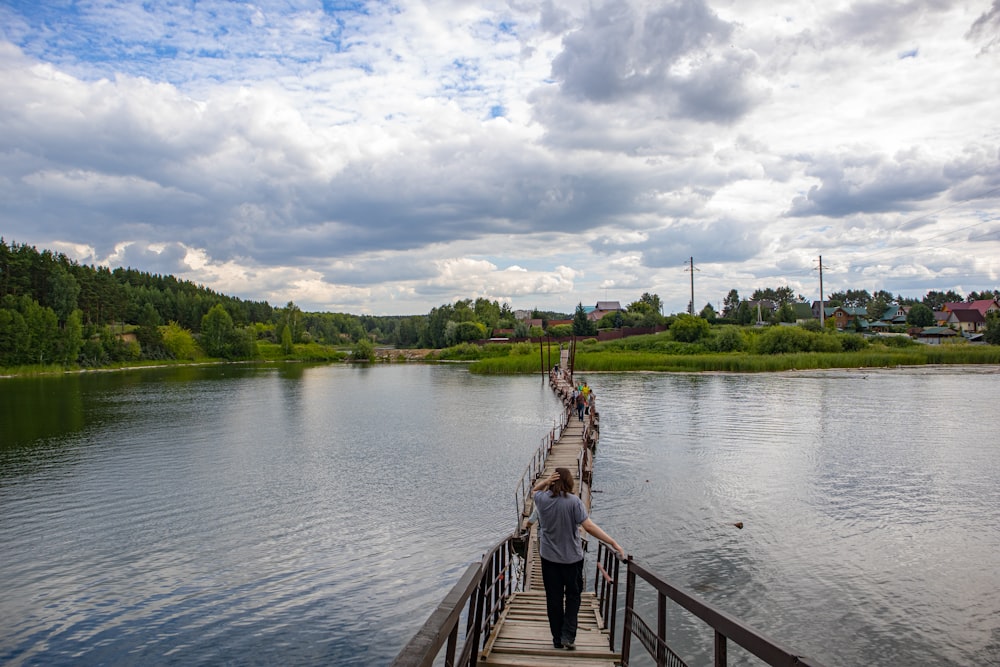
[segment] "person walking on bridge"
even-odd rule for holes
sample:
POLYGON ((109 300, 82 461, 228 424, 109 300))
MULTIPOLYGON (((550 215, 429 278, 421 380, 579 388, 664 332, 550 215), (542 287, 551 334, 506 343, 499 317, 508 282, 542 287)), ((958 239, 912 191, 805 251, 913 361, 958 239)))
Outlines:
POLYGON ((584 414, 586 403, 584 395, 582 391, 577 391, 574 395, 574 406, 580 421, 583 421, 584 414))
POLYGON ((539 516, 539 548, 548 619, 555 648, 575 649, 579 610, 583 585, 584 556, 579 528, 611 545, 624 560, 626 552, 619 544, 590 519, 582 501, 574 492, 574 476, 568 468, 560 467, 551 475, 540 479, 533 488, 533 500, 539 516))

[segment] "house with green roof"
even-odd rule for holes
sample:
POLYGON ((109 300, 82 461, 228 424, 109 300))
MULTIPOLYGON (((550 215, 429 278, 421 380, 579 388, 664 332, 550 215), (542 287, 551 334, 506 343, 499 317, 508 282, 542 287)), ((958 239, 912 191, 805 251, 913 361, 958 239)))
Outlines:
POLYGON ((825 318, 834 320, 837 330, 845 330, 848 328, 855 328, 859 330, 865 331, 869 329, 869 323, 867 319, 867 312, 866 308, 850 306, 829 306, 825 308, 825 318))
POLYGON ((807 303, 796 302, 791 304, 795 314, 796 323, 802 323, 809 320, 814 319, 813 312, 811 305, 807 303))
POLYGON ((885 332, 895 327, 906 327, 906 320, 910 307, 897 305, 893 304, 888 307, 877 321, 870 323, 870 330, 877 332, 885 332))
POLYGON ((933 326, 931 327, 924 327, 915 337, 918 342, 929 344, 940 344, 945 340, 960 335, 956 331, 949 327, 945 326, 933 326))

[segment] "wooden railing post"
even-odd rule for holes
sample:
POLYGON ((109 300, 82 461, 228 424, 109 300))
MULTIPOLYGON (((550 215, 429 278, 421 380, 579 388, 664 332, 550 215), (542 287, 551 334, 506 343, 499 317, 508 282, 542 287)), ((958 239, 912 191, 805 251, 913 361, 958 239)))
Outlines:
POLYGON ((626 598, 625 603, 622 636, 622 646, 621 650, 622 658, 622 667, 628 667, 629 663, 633 621, 633 609, 635 602, 636 575, 632 567, 633 558, 630 554, 627 561, 626 578, 626 598))

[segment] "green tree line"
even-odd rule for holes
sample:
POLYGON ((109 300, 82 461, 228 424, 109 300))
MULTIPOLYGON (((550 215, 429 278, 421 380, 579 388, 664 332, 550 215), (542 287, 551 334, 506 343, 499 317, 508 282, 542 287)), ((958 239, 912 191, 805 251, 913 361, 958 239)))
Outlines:
POLYGON ((359 317, 332 313, 303 314, 292 302, 284 308, 274 308, 265 301, 242 300, 169 275, 159 275, 128 268, 112 269, 78 263, 62 254, 0 239, 0 367, 50 364, 99 366, 142 359, 194 358, 199 352, 224 359, 253 358, 257 340, 280 341, 286 332, 293 342, 328 341, 332 344, 354 341, 369 335, 359 317))
MULTIPOLYGON (((0 367, 51 364, 93 366, 143 359, 192 359, 199 355, 239 360, 257 356, 258 342, 276 344, 284 354, 291 355, 296 346, 314 343, 350 347, 363 343, 369 357, 373 345, 441 349, 491 337, 500 331, 517 338, 548 336, 594 336, 600 328, 653 327, 674 322, 676 316, 664 317, 660 296, 646 292, 619 312, 607 313, 597 322, 591 321, 581 303, 572 315, 533 309, 530 322, 517 319, 509 304, 483 298, 465 299, 433 308, 426 315, 378 316, 302 311, 292 302, 277 308, 264 301, 242 300, 169 275, 154 274, 130 268, 115 268, 80 264, 58 253, 0 239, 0 367)), ((701 319, 716 323, 749 324, 758 318, 753 302, 769 300, 778 306, 766 319, 775 322, 794 322, 805 299, 787 287, 755 289, 750 300, 742 299, 734 288, 726 297, 721 318, 709 303, 701 312, 701 319)), ((967 300, 955 292, 928 292, 922 300, 909 299, 882 291, 847 290, 831 294, 826 303, 867 308, 873 319, 892 304, 922 306, 910 309, 917 326, 945 302, 967 300)), ((970 292, 968 300, 994 297, 995 292, 970 292)), ((684 320, 679 329, 698 325, 684 320)))

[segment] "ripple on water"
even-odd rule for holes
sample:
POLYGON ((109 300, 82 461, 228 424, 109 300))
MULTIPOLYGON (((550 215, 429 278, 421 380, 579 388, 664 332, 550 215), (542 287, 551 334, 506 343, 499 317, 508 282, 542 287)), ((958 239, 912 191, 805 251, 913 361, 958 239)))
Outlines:
POLYGON ((398 366, 364 371, 341 367, 311 368, 290 376, 279 369, 202 369, 178 384, 126 374, 77 379, 86 388, 87 426, 50 441, 0 451, 0 541, 5 547, 0 572, 5 588, 0 614, 0 664, 386 664, 473 560, 514 527, 513 485, 557 413, 558 403, 549 389, 532 378, 477 378, 460 368, 398 366))
MULTIPOLYGON (((986 430, 969 426, 987 406, 996 378, 988 375, 873 373, 863 382, 855 372, 744 376, 594 376, 603 407, 601 441, 598 457, 594 518, 641 560, 683 587, 687 587, 784 642, 832 664, 975 664, 996 641, 988 614, 1000 615, 996 591, 1000 586, 1000 533, 984 528, 1000 521, 1000 460, 995 455, 995 438, 986 430)), ((700 663, 707 639, 694 628, 680 630, 680 644, 700 663)))
MULTIPOLYGON (((386 664, 471 563, 514 526, 514 487, 559 405, 538 379, 471 377, 463 369, 401 366, 375 369, 204 369, 177 383, 110 374, 71 401, 87 406, 86 425, 46 437, 0 453, 0 576, 5 588, 0 611, 0 664, 386 664)), ((602 430, 595 477, 594 519, 653 569, 788 644, 833 664, 987 664, 996 656, 1000 537, 991 527, 1000 520, 1000 466, 989 420, 996 376, 922 375, 841 372, 750 376, 596 375, 588 378, 601 400, 602 430), (963 438, 954 438, 956 421, 964 424, 963 438)), ((691 665, 706 662, 711 636, 681 615, 671 619, 691 665)))

